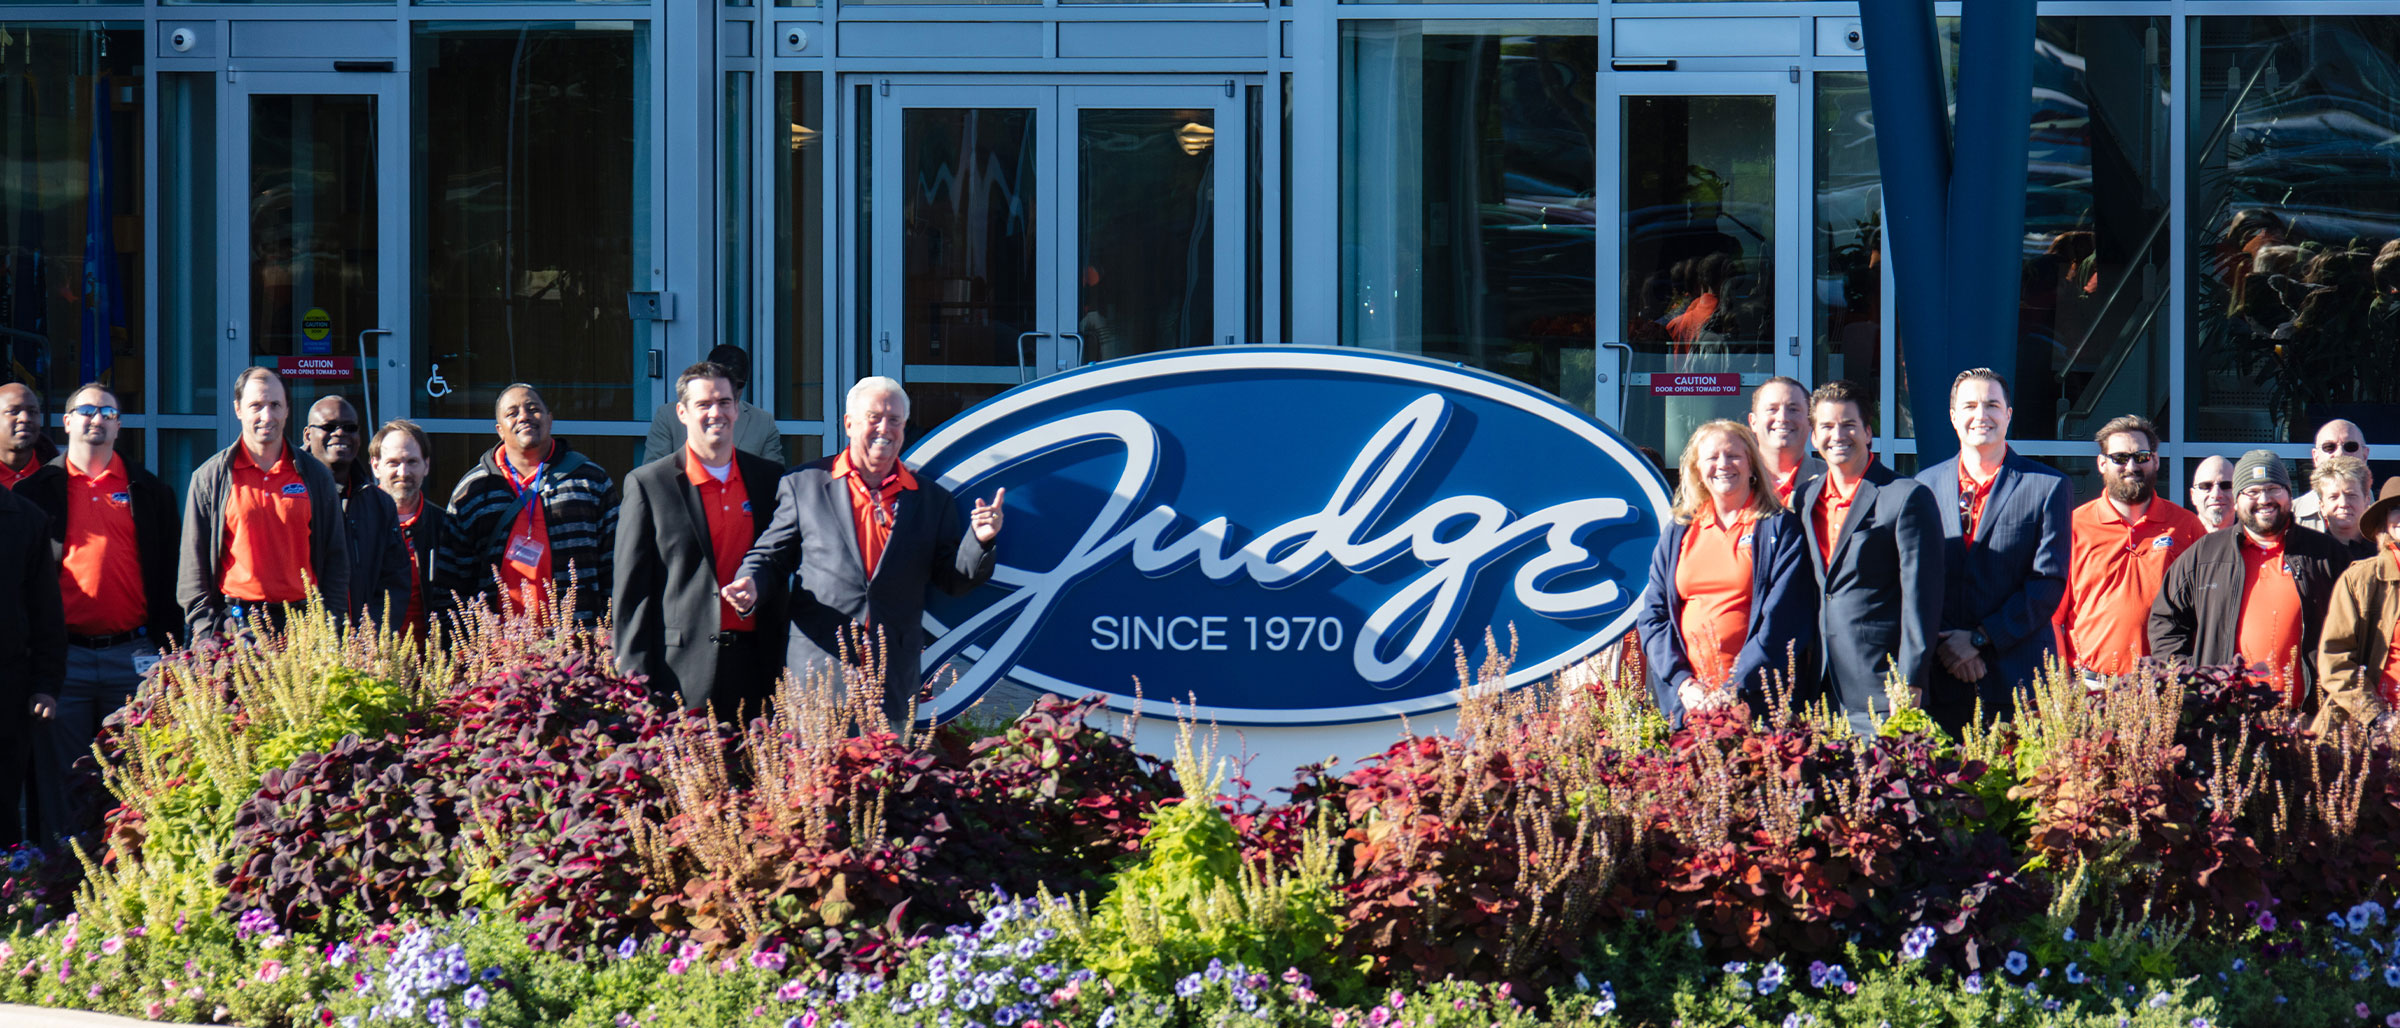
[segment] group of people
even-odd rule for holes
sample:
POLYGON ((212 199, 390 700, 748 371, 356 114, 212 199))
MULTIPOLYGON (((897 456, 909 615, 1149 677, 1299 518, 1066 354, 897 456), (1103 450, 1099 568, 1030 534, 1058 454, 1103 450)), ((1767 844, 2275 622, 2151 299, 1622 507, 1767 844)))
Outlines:
POLYGON ((2094 434, 2103 495, 2077 507, 2066 475, 2010 450, 2008 383, 1995 371, 1978 367, 1956 377, 1948 399, 1959 455, 1902 478, 1869 451, 1875 404, 1858 385, 1834 380, 1813 390, 1780 376, 1754 390, 1747 420, 1703 423, 1685 446, 1671 524, 1655 552, 1635 629, 1652 693, 1669 717, 1740 702, 1759 712, 1774 698, 1831 704, 1861 733, 1905 701, 1954 731, 1976 718, 2010 718, 2035 676, 2054 656, 2092 690, 2115 688, 2149 659, 2193 665, 2237 665, 2320 730, 2374 719, 2400 702, 2400 520, 2400 479, 2386 482, 2374 502, 2368 445, 2355 423, 2331 421, 2318 431, 2308 490, 2299 491, 2284 459, 2264 448, 2199 465, 2186 510, 2159 493, 2161 435, 2144 417, 2117 417, 2094 434))
POLYGON ((116 451, 121 409, 107 384, 85 384, 66 399, 63 452, 44 435, 41 397, 23 384, 0 385, 0 596, 22 616, 0 616, 0 662, 19 667, 0 699, 31 715, 0 771, 0 841, 76 834, 97 821, 68 786, 74 765, 168 647, 242 645, 316 596, 359 628, 425 634, 473 611, 528 613, 591 625, 614 605, 614 653, 621 672, 644 678, 661 705, 737 718, 770 698, 783 671, 847 682, 850 668, 877 670, 887 684, 881 714, 896 726, 919 695, 923 605, 930 585, 962 594, 991 577, 1002 518, 999 493, 962 512, 947 491, 902 464, 909 397, 894 379, 869 377, 848 390, 841 452, 786 470, 771 419, 742 401, 746 355, 723 346, 678 376, 673 425, 622 483, 551 430, 552 416, 535 387, 514 383, 497 397, 494 446, 460 477, 445 506, 426 500, 430 445, 421 427, 399 419, 369 431, 348 399, 329 395, 308 407, 297 447, 287 442, 290 391, 271 368, 245 368, 232 383, 239 440, 195 469, 180 513, 162 480, 116 451), (30 790, 39 827, 19 820, 19 796, 30 790))

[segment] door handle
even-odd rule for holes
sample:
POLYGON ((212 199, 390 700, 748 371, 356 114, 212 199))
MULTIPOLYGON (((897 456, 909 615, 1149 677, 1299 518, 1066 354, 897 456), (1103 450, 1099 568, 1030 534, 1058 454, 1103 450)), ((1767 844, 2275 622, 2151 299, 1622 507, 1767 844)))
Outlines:
POLYGON ((377 357, 368 350, 367 341, 370 337, 388 337, 394 335, 393 330, 382 328, 370 328, 360 332, 357 338, 359 351, 359 366, 361 378, 361 394, 365 409, 365 424, 361 438, 371 437, 377 424, 374 414, 375 391, 372 387, 372 370, 377 357))
POLYGON ((1072 340, 1074 345, 1072 363, 1067 358, 1062 351, 1056 367, 1062 371, 1081 366, 1084 362, 1085 340, 1079 333, 1065 332, 1056 334, 1061 341, 1072 340))
POLYGON ((1050 333, 1039 331, 1028 331, 1020 334, 1016 339, 1016 361, 1020 385, 1029 381, 1032 359, 1026 348, 1027 340, 1048 337, 1050 333))

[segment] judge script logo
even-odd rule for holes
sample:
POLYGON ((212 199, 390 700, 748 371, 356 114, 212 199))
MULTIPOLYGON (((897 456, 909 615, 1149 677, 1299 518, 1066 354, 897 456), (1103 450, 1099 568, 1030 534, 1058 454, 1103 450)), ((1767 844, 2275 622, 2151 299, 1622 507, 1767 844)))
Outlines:
POLYGON ((1520 647, 1510 686, 1537 680, 1613 645, 1627 632, 1669 505, 1662 478, 1618 435, 1553 397, 1499 377, 1426 360, 1352 349, 1227 347, 1113 361, 1024 385, 960 415, 914 447, 909 462, 953 492, 962 508, 1004 486, 1009 514, 992 583, 964 598, 937 597, 927 612, 929 670, 950 661, 961 677, 936 700, 935 716, 958 710, 1003 678, 1070 697, 1099 693, 1128 710, 1138 687, 1154 713, 1179 700, 1223 724, 1302 725, 1376 720, 1453 705, 1457 646, 1479 662, 1487 627, 1506 645, 1513 627, 1520 647))

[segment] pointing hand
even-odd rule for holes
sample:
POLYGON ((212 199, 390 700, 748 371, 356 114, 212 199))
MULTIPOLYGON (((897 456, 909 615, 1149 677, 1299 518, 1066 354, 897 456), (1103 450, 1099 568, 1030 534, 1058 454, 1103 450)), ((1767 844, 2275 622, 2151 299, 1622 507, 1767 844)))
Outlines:
POLYGON ((1005 487, 997 490, 989 502, 977 499, 971 518, 971 526, 978 542, 987 545, 993 542, 1002 527, 1002 503, 1005 493, 1005 487))

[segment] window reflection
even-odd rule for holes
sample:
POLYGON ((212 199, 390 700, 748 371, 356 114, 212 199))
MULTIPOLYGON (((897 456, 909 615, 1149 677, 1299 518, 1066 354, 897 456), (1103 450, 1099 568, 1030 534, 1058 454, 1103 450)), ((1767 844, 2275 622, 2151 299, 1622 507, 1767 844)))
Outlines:
MULTIPOLYGON (((2115 415, 2141 413, 2169 431, 2168 240, 2168 75, 2165 18, 2042 18, 2037 21, 2027 152, 2028 173, 2016 352, 1981 359, 2010 379, 2016 439, 2083 439, 2115 415)), ((1830 268, 1854 268, 1859 257, 1838 252, 1872 234, 1850 192, 1880 183, 1871 165, 1872 124, 1866 113, 1863 76, 1819 75, 1818 340, 1854 325, 1856 274, 1843 273, 1843 303, 1834 303, 1830 268), (1838 125, 1825 120, 1828 96, 1849 112, 1838 125), (1835 172, 1822 163, 1831 147, 1835 172)), ((1900 342, 1893 416, 1898 436, 1914 436, 1906 340, 1900 342)), ((1853 339, 1843 339, 1839 352, 1854 381, 1880 384, 1853 339)), ((1959 18, 1941 19, 1947 67, 1955 75, 1959 18)))
POLYGON ((1819 72, 1815 77, 1813 269, 1815 278, 1812 382, 1846 379, 1865 385, 1874 396, 1882 378, 1882 190, 1866 76, 1857 72, 1819 72))
POLYGON ((2400 435, 2400 191, 2395 191, 2393 142, 2400 124, 2400 18, 2210 17, 2197 21, 2192 114, 2193 347, 2189 358, 2193 438, 2214 441, 2306 440, 2326 419, 2349 418, 2372 440, 2400 435))
POLYGON ((422 379, 436 364, 452 391, 438 398, 414 389, 417 416, 488 418, 499 392, 511 381, 537 381, 558 419, 633 419, 648 411, 636 408, 636 387, 651 382, 643 366, 651 324, 628 319, 625 293, 650 276, 636 273, 648 256, 647 25, 621 22, 535 23, 436 23, 419 29, 415 74, 415 274, 414 369, 422 379))
POLYGON ((6 148, 0 155, 0 381, 27 382, 46 397, 45 408, 55 411, 81 381, 110 380, 127 411, 147 411, 142 393, 146 296, 143 268, 144 167, 142 31, 89 24, 18 25, 8 28, 16 42, 14 64, 0 79, 0 137, 6 148))
POLYGON ((1342 342, 1457 361, 1529 383, 1590 411, 1594 397, 1596 81, 1599 48, 1590 22, 1458 22, 1345 22, 1343 109, 1342 342))

